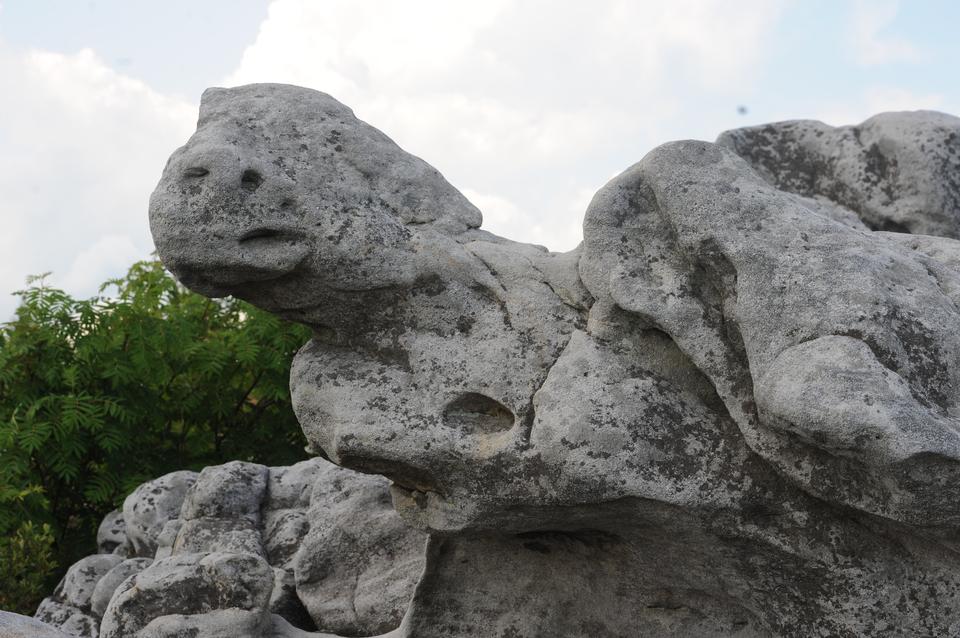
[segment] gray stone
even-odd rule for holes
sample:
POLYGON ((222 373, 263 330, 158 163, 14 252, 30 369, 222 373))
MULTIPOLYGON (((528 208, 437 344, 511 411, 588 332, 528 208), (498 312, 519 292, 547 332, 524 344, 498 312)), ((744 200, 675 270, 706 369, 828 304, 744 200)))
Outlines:
POLYGON ((391 507, 387 480, 342 469, 318 458, 277 469, 240 461, 209 467, 183 481, 169 475, 142 485, 127 500, 145 532, 141 536, 157 544, 156 557, 127 559, 113 553, 87 557, 72 567, 54 596, 44 602, 37 616, 78 636, 94 636, 102 621, 104 636, 177 636, 200 630, 200 635, 301 636, 305 629, 337 630, 352 635, 396 628, 408 604, 424 562, 424 533, 403 525, 391 507), (182 503, 174 517, 164 521, 161 533, 154 535, 155 524, 173 510, 173 500, 182 503), (353 552, 338 559, 335 550, 352 544, 353 552), (311 520, 321 523, 311 536, 311 520), (351 609, 348 614, 327 611, 351 609))
POLYGON ((266 608, 272 586, 272 573, 268 564, 261 557, 249 554, 215 552, 203 554, 180 554, 156 561, 152 565, 123 582, 114 594, 104 615, 101 630, 103 638, 121 638, 141 635, 141 630, 160 617, 179 614, 200 614, 222 609, 261 610, 266 608))
POLYGON ((742 160, 722 148, 697 141, 662 146, 602 190, 588 209, 581 276, 598 298, 607 299, 667 334, 709 379, 752 450, 809 493, 833 502, 909 524, 951 526, 960 524, 960 510, 940 484, 957 472, 960 449, 954 403, 960 378, 960 311, 940 282, 955 283, 959 273, 890 240, 888 235, 865 232, 839 225, 797 205, 758 177, 742 160))
POLYGON ((99 630, 99 619, 90 612, 69 604, 58 601, 52 598, 46 598, 41 602, 35 615, 36 618, 47 626, 54 627, 66 634, 80 638, 97 638, 99 630))
POLYGON ((265 556, 260 533, 260 512, 266 492, 268 468, 258 464, 239 462, 231 462, 224 465, 205 467, 185 498, 180 517, 182 522, 172 549, 172 553, 232 552, 265 556))
POLYGON ((790 121, 728 131, 719 137, 718 144, 729 147, 748 161, 758 174, 781 190, 806 196, 828 206, 853 212, 871 229, 960 238, 960 118, 931 111, 881 113, 856 126, 832 127, 816 121, 790 121))
POLYGON ((98 553, 106 554, 125 551, 127 544, 127 538, 122 510, 114 510, 106 515, 98 528, 97 539, 98 553))
POLYGON ((392 507, 387 481, 380 477, 363 475, 327 464, 314 486, 311 504, 306 517, 311 522, 309 531, 300 541, 292 566, 298 596, 318 626, 328 631, 350 635, 371 635, 388 632, 398 626, 423 569, 426 537, 423 533, 404 525, 392 507))
POLYGON ((176 471, 141 485, 124 500, 123 515, 129 548, 127 555, 134 557, 153 557, 158 547, 158 538, 166 523, 179 517, 181 506, 188 490, 197 479, 197 473, 189 471, 176 471))
POLYGON ((205 638, 235 638, 239 636, 255 636, 259 638, 338 638, 332 634, 303 631, 287 623, 282 617, 259 612, 235 609, 226 609, 191 615, 179 615, 173 614, 156 618, 139 633, 144 638, 181 638, 185 636, 197 636, 205 638))
POLYGON ((97 586, 102 578, 118 565, 124 562, 123 557, 115 554, 97 554, 83 558, 69 568, 52 595, 42 601, 35 615, 37 619, 57 628, 70 635, 86 638, 97 638, 100 614, 93 609, 94 598, 97 586))
POLYGON ((182 519, 176 518, 166 522, 157 538, 157 548, 153 558, 157 559, 169 557, 173 552, 173 547, 183 523, 182 519))
POLYGON ((261 526, 263 547, 267 557, 274 570, 274 585, 269 604, 270 611, 291 621, 299 627, 316 627, 316 622, 304 605, 297 591, 293 560, 311 526, 307 514, 315 484, 324 473, 324 467, 331 467, 327 462, 303 461, 291 467, 280 467, 270 468, 267 486, 267 507, 262 510, 261 526))
POLYGON ((50 625, 36 619, 5 611, 0 611, 0 638, 68 638, 69 635, 50 625))
POLYGON ((121 583, 131 576, 138 573, 150 565, 154 560, 147 558, 132 558, 124 561, 116 565, 100 578, 94 588, 90 604, 91 610, 97 618, 101 618, 114 592, 121 583))
POLYGON ((181 614, 169 614, 155 618, 137 634, 143 638, 179 638, 183 636, 194 636, 206 638, 235 638, 239 636, 268 636, 272 624, 269 616, 261 612, 237 609, 224 609, 204 613, 187 615, 181 614))
MULTIPOLYGON (((952 635, 960 631, 960 565, 954 551, 960 520, 960 250, 957 118, 933 113, 880 115, 859 126, 834 129, 815 123, 789 123, 725 133, 717 143, 676 142, 659 147, 599 191, 585 214, 583 246, 562 256, 480 231, 480 214, 438 174, 323 93, 284 85, 253 85, 205 92, 196 134, 173 155, 150 202, 151 227, 161 259, 187 286, 210 296, 234 295, 313 329, 314 337, 296 356, 290 377, 294 406, 312 449, 340 465, 389 478, 394 506, 406 522, 431 534, 425 569, 396 636, 813 636, 952 635), (940 237, 907 236, 871 230, 906 230, 940 237)), ((315 616, 349 622, 371 596, 337 594, 375 546, 348 524, 349 491, 308 510, 309 528, 296 562, 297 592, 315 616)), ((373 560, 375 575, 396 557, 373 560)), ((299 528, 295 516, 272 524, 299 528)), ((377 500, 363 511, 384 511, 377 500)))
POLYGON ((53 594, 55 600, 81 608, 86 609, 90 607, 93 594, 97 582, 107 573, 123 561, 122 557, 111 554, 95 554, 82 559, 70 567, 53 594))
POLYGON ((266 488, 268 468, 257 464, 234 461, 223 465, 204 468, 184 499, 181 515, 184 520, 203 518, 219 518, 233 520, 243 520, 258 526, 260 517, 260 505, 266 488))

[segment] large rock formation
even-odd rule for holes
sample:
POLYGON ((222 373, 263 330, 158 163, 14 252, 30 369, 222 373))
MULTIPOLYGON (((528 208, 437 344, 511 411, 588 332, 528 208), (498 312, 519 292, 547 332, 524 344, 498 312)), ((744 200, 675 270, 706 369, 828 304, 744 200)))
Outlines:
MULTIPOLYGON (((430 534, 424 573, 395 636, 697 636, 946 636, 960 634, 960 493, 960 241, 960 119, 930 113, 885 115, 843 130, 812 123, 787 123, 723 134, 718 143, 676 142, 659 147, 600 190, 587 209, 582 247, 560 255, 480 231, 480 213, 430 166, 403 151, 328 95, 287 85, 255 85, 204 93, 197 133, 171 157, 151 202, 151 226, 161 259, 188 286, 211 297, 232 294, 315 330, 296 358, 291 381, 297 415, 314 450, 340 465, 390 478, 393 504, 406 522, 430 534), (942 237, 872 231, 928 232, 942 237)), ((178 531, 163 529, 172 553, 122 584, 107 608, 104 635, 183 635, 203 624, 203 635, 294 635, 258 611, 283 598, 283 586, 216 586, 221 573, 237 584, 270 570, 251 533, 264 523, 238 500, 221 511, 198 490, 178 531), (177 572, 199 599, 149 607, 170 580, 177 572)), ((392 554, 368 539, 315 545, 321 574, 362 563, 372 550, 392 554)), ((323 600, 303 603, 309 612, 350 619, 376 602, 349 608, 323 600)), ((336 597, 342 586, 301 588, 295 561, 294 591, 336 597)))
POLYGON ((953 544, 960 518, 957 474, 960 467, 960 242, 869 231, 869 227, 955 235, 960 225, 957 142, 960 120, 937 114, 886 115, 846 130, 798 122, 723 134, 719 144, 680 142, 662 146, 600 190, 587 211, 582 248, 560 256, 479 231, 479 213, 440 176, 324 94, 294 87, 261 85, 205 93, 197 134, 172 157, 151 203, 151 223, 160 255, 182 282, 208 295, 232 294, 313 328, 316 336, 297 355, 291 382, 298 416, 311 443, 336 463, 391 478, 394 505, 408 522, 432 533, 426 570, 400 629, 401 635, 720 636, 946 635, 960 631, 960 577, 953 544))

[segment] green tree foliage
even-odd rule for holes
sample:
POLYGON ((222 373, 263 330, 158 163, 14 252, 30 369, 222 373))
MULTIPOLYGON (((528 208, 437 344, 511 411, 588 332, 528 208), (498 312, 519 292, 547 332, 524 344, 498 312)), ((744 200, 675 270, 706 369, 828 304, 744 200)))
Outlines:
POLYGON ((52 554, 53 534, 49 524, 36 525, 30 521, 26 521, 0 538, 0 610, 15 610, 30 616, 37 605, 38 599, 46 593, 47 581, 57 566, 52 554))
MULTIPOLYGON (((177 469, 195 469, 236 459, 283 466, 305 459, 304 441, 289 402, 289 365, 295 351, 310 337, 306 328, 284 322, 239 300, 210 300, 185 290, 156 262, 135 263, 126 277, 105 283, 98 297, 81 301, 45 284, 42 276, 29 282, 14 320, 0 326, 0 536, 21 537, 20 545, 5 544, 3 551, 30 546, 35 568, 46 576, 46 588, 62 574, 50 572, 53 560, 63 569, 94 550, 98 522, 139 483, 177 469), (53 557, 40 550, 52 540, 53 557)), ((18 602, 18 611, 30 612, 37 592, 15 595, 5 591, 1 595, 18 602)))

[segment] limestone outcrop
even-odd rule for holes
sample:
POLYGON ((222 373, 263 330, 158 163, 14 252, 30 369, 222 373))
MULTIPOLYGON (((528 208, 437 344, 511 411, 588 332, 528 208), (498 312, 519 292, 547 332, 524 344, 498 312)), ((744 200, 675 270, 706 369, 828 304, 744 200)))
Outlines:
POLYGON ((70 634, 64 633, 53 626, 36 619, 5 611, 0 611, 0 635, 4 638, 69 638, 70 634))
POLYGON ((112 638, 196 635, 299 636, 319 629, 351 635, 369 635, 390 630, 398 626, 423 567, 425 534, 404 525, 391 507, 386 480, 343 469, 317 458, 289 467, 272 468, 240 461, 206 468, 201 472, 175 472, 141 485, 125 500, 123 510, 107 515, 97 536, 100 553, 85 558, 71 567, 55 592, 40 605, 35 618, 71 636, 112 638))
MULTIPOLYGON (((207 90, 195 135, 171 157, 150 203, 150 223, 160 258, 183 283, 208 296, 234 295, 314 330, 294 361, 290 382, 295 410, 313 451, 338 465, 389 479, 392 505, 408 527, 393 523, 382 487, 353 497, 333 479, 312 482, 312 497, 303 501, 259 465, 233 464, 199 474, 173 520, 105 521, 100 546, 128 547, 132 529, 157 546, 152 563, 118 584, 104 612, 104 636, 316 636, 300 617, 336 634, 400 637, 675 637, 948 636, 960 634, 960 480, 960 119, 937 113, 884 114, 852 128, 794 121, 724 133, 716 143, 680 140, 657 148, 598 191, 585 214, 583 244, 561 255, 482 231, 480 212, 437 172, 323 93, 282 84, 207 90), (404 529, 429 535, 421 576, 412 589, 417 542, 404 529), (277 494, 277 506, 263 507, 263 494, 277 494)), ((52 602, 95 616, 84 580, 60 587, 52 602)))
POLYGON ((728 131, 716 141, 743 157, 761 177, 779 189, 809 198, 814 206, 823 205, 857 217, 871 230, 960 238, 960 177, 957 172, 957 163, 960 159, 960 118, 932 111, 881 113, 856 126, 831 127, 816 121, 790 121, 728 131))

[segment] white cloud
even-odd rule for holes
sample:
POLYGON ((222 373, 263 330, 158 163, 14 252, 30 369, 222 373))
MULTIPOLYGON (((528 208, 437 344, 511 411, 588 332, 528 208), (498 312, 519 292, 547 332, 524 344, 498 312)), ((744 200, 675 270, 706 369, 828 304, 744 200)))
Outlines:
POLYGON ((928 110, 936 110, 955 112, 960 105, 948 105, 942 95, 937 93, 916 93, 902 88, 887 86, 876 86, 868 89, 859 97, 848 97, 842 101, 830 102, 820 105, 814 109, 812 117, 834 126, 857 124, 876 114, 889 111, 928 110))
POLYGON ((894 21, 899 9, 899 2, 895 0, 857 0, 851 13, 852 45, 857 62, 866 66, 871 66, 901 61, 914 62, 922 58, 920 50, 910 40, 883 32, 894 21))
POLYGON ((94 244, 80 251, 74 258, 68 268, 50 278, 49 283, 66 290, 95 292, 95 288, 106 280, 126 271, 132 263, 148 257, 148 253, 144 252, 142 246, 137 246, 130 237, 123 235, 105 235, 97 240, 94 244))
POLYGON ((552 219, 546 219, 533 215, 522 209, 515 203, 499 196, 480 193, 470 188, 463 188, 462 193, 482 211, 484 220, 483 228, 493 233, 510 238, 522 238, 527 242, 544 246, 575 246, 581 239, 581 219, 584 208, 578 211, 562 210, 552 219))
POLYGON ((187 138, 195 123, 196 107, 157 93, 141 82, 113 71, 89 49, 70 55, 34 50, 15 50, 0 44, 0 75, 3 79, 3 98, 0 105, 0 215, 3 225, 0 243, 0 322, 11 316, 16 302, 8 293, 23 286, 27 275, 53 270, 52 283, 63 285, 72 295, 92 295, 105 277, 122 274, 134 259, 149 255, 153 248, 147 225, 147 201, 170 152, 187 138))
POLYGON ((553 249, 570 249, 579 241, 585 191, 594 192, 611 173, 639 159, 649 148, 675 135, 716 134, 702 100, 689 97, 705 91, 736 102, 763 60, 766 38, 780 12, 781 2, 754 0, 731 3, 718 0, 635 1, 607 0, 590 3, 498 0, 476 3, 419 0, 408 2, 335 0, 319 3, 308 0, 274 0, 255 42, 246 50, 237 69, 224 80, 226 85, 271 81, 304 85, 330 93, 406 148, 438 167, 456 185, 468 188, 488 218, 487 225, 519 240, 544 243, 553 249), (702 128, 691 132, 691 120, 702 128))

